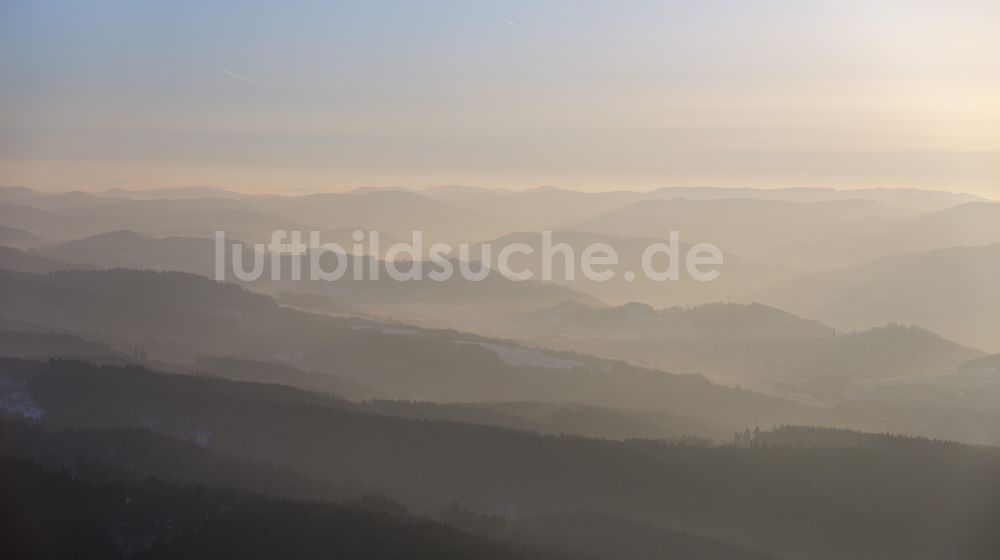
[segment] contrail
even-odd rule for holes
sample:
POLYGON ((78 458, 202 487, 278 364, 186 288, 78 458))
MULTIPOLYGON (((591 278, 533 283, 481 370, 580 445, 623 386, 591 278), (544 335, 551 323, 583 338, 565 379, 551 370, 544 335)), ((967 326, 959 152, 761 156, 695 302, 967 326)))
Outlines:
POLYGON ((228 75, 235 78, 266 89, 271 90, 275 90, 275 88, 269 85, 252 79, 241 75, 224 68, 224 72, 228 75))
POLYGON ((519 27, 518 23, 512 20, 506 20, 506 23, 511 26, 518 27, 519 27))

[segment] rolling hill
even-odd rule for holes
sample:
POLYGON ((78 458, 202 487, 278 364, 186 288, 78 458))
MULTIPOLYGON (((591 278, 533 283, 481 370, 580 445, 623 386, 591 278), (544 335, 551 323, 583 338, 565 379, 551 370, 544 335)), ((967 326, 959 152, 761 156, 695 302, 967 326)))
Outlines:
MULTIPOLYGON (((517 510, 517 518, 582 511, 639 521, 648 525, 693 533, 781 556, 803 556, 821 550, 828 558, 940 558, 942 554, 985 559, 997 540, 993 527, 1000 489, 994 476, 1000 457, 994 449, 903 439, 878 440, 876 445, 837 447, 714 448, 643 441, 617 442, 536 435, 457 423, 408 420, 332 409, 320 403, 288 402, 287 392, 273 387, 158 373, 138 368, 97 367, 75 362, 6 362, 2 363, 6 386, 19 385, 43 413, 39 424, 46 430, 105 430, 111 427, 147 427, 162 435, 191 440, 214 454, 241 461, 267 463, 321 483, 380 488, 414 511, 440 511, 458 500, 465 509, 481 512, 517 510), (915 531, 932 525, 935 531, 915 531)), ((596 516, 590 530, 600 532, 607 525, 596 516)))
POLYGON ((816 241, 858 234, 868 228, 880 227, 886 220, 902 216, 899 211, 870 200, 847 200, 812 202, 794 202, 778 200, 731 199, 704 200, 671 199, 667 200, 644 200, 575 225, 573 230, 629 237, 664 239, 671 230, 680 232, 682 241, 693 243, 707 242, 717 245, 722 251, 750 258, 767 255, 771 249, 786 244, 789 239, 816 241))
POLYGON ((988 246, 951 248, 932 251, 891 256, 859 266, 809 275, 783 282, 758 294, 759 300, 795 313, 815 318, 843 329, 860 329, 893 321, 924 326, 950 339, 989 351, 1000 350, 1000 292, 996 288, 1000 283, 1000 243, 988 246))
POLYGON ((813 407, 713 385, 699 376, 678 376, 579 355, 566 356, 451 331, 433 331, 354 319, 326 317, 283 308, 271 299, 234 286, 183 273, 114 270, 57 272, 46 276, 0 273, 0 316, 81 333, 92 333, 123 348, 141 347, 149 359, 194 364, 200 355, 221 355, 281 363, 309 371, 337 374, 381 392, 425 400, 448 401, 508 401, 575 402, 612 407, 653 410, 683 415, 699 415, 706 410, 721 411, 716 421, 725 424, 778 423, 851 424, 850 411, 813 407))

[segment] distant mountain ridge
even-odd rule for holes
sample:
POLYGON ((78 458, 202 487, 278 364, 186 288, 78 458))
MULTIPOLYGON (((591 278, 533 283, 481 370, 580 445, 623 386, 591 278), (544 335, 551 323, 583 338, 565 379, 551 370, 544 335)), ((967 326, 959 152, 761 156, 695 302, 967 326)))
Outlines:
POLYGON ((835 336, 834 329, 819 322, 800 318, 790 313, 757 303, 749 304, 716 303, 685 307, 675 307, 658 310, 645 304, 631 303, 615 307, 603 308, 576 302, 564 302, 558 306, 527 315, 524 326, 537 325, 545 330, 544 334, 587 338, 594 337, 657 339, 656 338, 806 338, 835 336))
POLYGON ((759 300, 802 315, 816 318, 845 330, 863 328, 869 325, 895 321, 924 326, 946 337, 989 351, 1000 350, 1000 289, 1000 244, 972 247, 956 247, 931 251, 893 255, 859 266, 806 275, 779 283, 757 294, 759 300))
MULTIPOLYGON (((325 295, 350 306, 446 301, 483 305, 505 304, 514 307, 557 302, 567 298, 583 301, 596 301, 591 297, 566 287, 535 282, 514 282, 491 270, 482 281, 466 281, 457 271, 449 281, 435 281, 426 276, 421 280, 398 282, 389 276, 386 262, 364 259, 360 265, 366 270, 376 267, 380 269, 379 279, 371 279, 367 271, 361 280, 355 280, 354 270, 359 264, 350 259, 341 278, 332 282, 310 279, 310 256, 301 255, 301 280, 292 280, 291 258, 286 255, 281 258, 278 265, 282 272, 278 281, 271 278, 271 256, 263 256, 263 273, 259 279, 243 283, 249 288, 272 294, 285 292, 307 295, 325 295)), ((33 257, 64 263, 60 268, 127 268, 185 272, 215 279, 216 272, 216 242, 210 239, 179 237, 152 238, 126 229, 55 245, 39 250, 33 257)), ((244 265, 248 270, 255 257, 254 250, 246 244, 227 239, 226 278, 239 283, 232 271, 232 254, 239 247, 244 265)), ((352 250, 350 242, 351 231, 346 231, 339 237, 323 237, 324 242, 339 243, 344 250, 352 250)), ((320 263, 324 270, 333 270, 333 256, 327 255, 320 263)), ((436 267, 434 263, 426 262, 421 264, 428 273, 436 267)), ((40 270, 54 270, 57 264, 43 266, 40 270)))

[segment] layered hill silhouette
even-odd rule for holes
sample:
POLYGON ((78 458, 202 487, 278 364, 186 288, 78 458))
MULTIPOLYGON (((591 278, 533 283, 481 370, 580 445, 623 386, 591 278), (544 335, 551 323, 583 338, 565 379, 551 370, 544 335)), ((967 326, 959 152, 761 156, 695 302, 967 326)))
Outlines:
POLYGON ((922 325, 951 339, 989 351, 998 349, 1000 337, 1000 292, 996 288, 1000 283, 1000 244, 975 247, 960 247, 886 257, 861 266, 808 275, 781 283, 758 294, 760 300, 794 312, 821 320, 842 329, 855 329, 893 321, 922 325))
POLYGON ((383 191, 293 196, 255 196, 209 191, 176 191, 148 194, 110 192, 101 196, 77 192, 46 195, 40 193, 15 191, 0 197, 0 217, 7 226, 20 227, 52 239, 70 239, 125 229, 149 235, 211 237, 215 231, 227 231, 230 237, 255 241, 269 240, 271 231, 278 229, 306 231, 377 230, 389 237, 410 240, 413 231, 422 230, 426 242, 444 241, 451 243, 494 237, 505 231, 500 222, 413 192, 389 190, 383 191))
POLYGON ((645 200, 575 225, 575 230, 629 237, 665 239, 671 230, 681 232, 685 240, 694 243, 703 242, 716 244, 723 251, 750 258, 766 255, 769 250, 787 243, 788 239, 805 240, 819 240, 858 234, 859 230, 878 227, 886 220, 901 216, 903 212, 869 200, 846 200, 811 202, 796 202, 780 200, 728 199, 706 200, 670 199, 666 200, 645 200))
POLYGON ((153 551, 181 549, 187 558, 232 545, 240 557, 287 555, 292 549, 299 558, 343 552, 345 542, 361 548, 366 558, 383 550, 398 557, 403 551, 393 547, 402 540, 392 532, 402 529, 417 538, 405 544, 405 554, 437 558, 454 553, 466 558, 607 558, 606 550, 618 550, 614 557, 644 559, 650 550, 713 559, 763 559, 771 557, 715 539, 605 515, 567 514, 502 518, 472 512, 454 504, 442 510, 437 523, 430 517, 410 512, 402 504, 374 494, 378 489, 306 479, 291 469, 237 460, 208 450, 204 446, 139 429, 51 430, 12 419, 0 419, 0 459, 7 483, 16 483, 4 505, 19 521, 4 526, 3 541, 17 551, 55 554, 53 543, 61 543, 68 558, 80 555, 80 540, 90 545, 104 544, 108 556, 117 557, 115 544, 140 543, 153 551), (238 521, 247 534, 234 544, 205 538, 204 534, 238 521), (77 497, 90 496, 99 502, 55 499, 51 491, 73 486, 77 497), (580 542, 595 531, 605 536, 593 553, 579 549, 580 542), (267 541, 257 542, 252 532, 268 532, 267 541), (57 516, 73 522, 61 526, 50 521, 57 516), (182 525, 155 523, 165 516, 182 525), (71 475, 63 471, 67 462, 77 465, 71 475), (342 540, 336 535, 361 533, 342 540), (426 534, 435 535, 431 541, 420 540, 426 534), (494 522, 486 524, 475 522, 483 518, 494 522), (474 533, 493 539, 473 538, 474 533), (313 532, 331 533, 326 538, 313 532))
POLYGON ((874 227, 852 230, 843 235, 821 240, 795 240, 774 248, 761 258, 781 261, 809 269, 830 270, 863 264, 873 260, 902 253, 911 253, 967 246, 981 246, 1000 242, 1000 203, 989 201, 971 202, 917 215, 887 221, 874 227))
POLYGON ((819 322, 801 318, 784 311, 760 304, 740 304, 714 303, 695 306, 680 306, 662 309, 636 302, 614 307, 599 307, 583 303, 567 301, 557 306, 539 311, 525 317, 525 328, 535 325, 544 335, 590 338, 629 339, 635 338, 650 339, 805 338, 821 338, 835 335, 834 329, 819 322))
MULTIPOLYGON (((287 293, 324 296, 340 303, 343 308, 406 303, 439 303, 490 306, 502 305, 510 309, 552 304, 567 298, 593 302, 589 296, 557 285, 546 285, 539 282, 518 282, 507 279, 495 271, 487 270, 482 280, 470 281, 462 277, 458 262, 451 261, 454 275, 446 281, 433 280, 429 273, 440 268, 436 263, 425 261, 420 264, 424 270, 421 280, 397 281, 391 276, 386 262, 368 257, 357 259, 349 254, 341 277, 334 281, 311 280, 311 256, 307 253, 300 256, 300 280, 294 280, 291 257, 286 255, 279 260, 280 277, 273 280, 271 255, 257 255, 252 247, 234 240, 227 240, 225 257, 226 277, 229 281, 240 282, 233 270, 233 252, 240 251, 243 270, 251 270, 255 259, 260 259, 262 266, 260 278, 243 283, 252 289, 273 294, 287 293), (377 268, 377 278, 370 272, 377 268)), ((216 273, 216 242, 210 239, 186 237, 155 238, 124 230, 103 234, 50 246, 24 258, 42 257, 55 262, 32 266, 11 264, 10 269, 28 271, 54 270, 77 267, 92 268, 124 268, 187 272, 213 278, 216 273)), ((323 237, 324 242, 338 243, 344 250, 351 251, 351 231, 342 231, 340 237, 323 237)), ((325 272, 337 269, 339 257, 325 253, 318 261, 325 272)), ((394 268, 405 271, 414 265, 406 262, 394 264, 394 268)), ((469 267, 478 274, 481 267, 476 264, 469 267)))
POLYGON ((687 373, 702 373, 719 380, 730 378, 729 383, 751 385, 758 381, 783 384, 788 389, 826 400, 837 399, 849 382, 855 379, 931 375, 952 371, 962 363, 981 354, 978 350, 959 345, 925 329, 894 324, 856 332, 838 332, 829 326, 760 304, 715 304, 659 310, 640 304, 603 308, 573 303, 567 303, 526 317, 524 330, 546 346, 566 350, 579 351, 687 373))
POLYGON ((0 246, 4 246, 18 248, 25 248, 40 244, 44 239, 28 231, 12 227, 0 225, 0 246))
MULTIPOLYGON (((701 271, 719 270, 718 278, 708 282, 696 280, 688 271, 685 262, 688 253, 699 240, 681 236, 677 248, 678 279, 658 281, 646 274, 643 267, 644 255, 649 247, 667 241, 666 237, 652 238, 637 238, 572 231, 557 231, 549 233, 548 242, 551 259, 547 258, 543 233, 513 233, 488 242, 491 247, 491 253, 485 253, 482 245, 474 245, 469 253, 479 259, 488 254, 495 267, 500 248, 520 242, 534 251, 530 255, 514 254, 508 261, 513 272, 530 271, 535 279, 544 278, 546 260, 550 263, 551 281, 591 295, 602 301, 617 303, 639 301, 658 306, 686 305, 744 298, 755 291, 794 275, 794 271, 750 260, 728 253, 722 253, 723 264, 702 267, 701 271), (595 273, 610 271, 615 274, 610 279, 589 279, 580 265, 587 247, 603 244, 613 249, 618 258, 618 264, 592 266, 595 273), (571 255, 572 271, 567 273, 566 255, 571 255)), ((662 247, 652 254, 651 265, 656 272, 667 271, 673 258, 662 247)))
POLYGON ((581 192, 551 187, 543 187, 521 191, 454 186, 445 186, 411 191, 479 213, 501 218, 509 231, 529 231, 566 229, 610 212, 648 201, 666 201, 682 199, 696 201, 746 200, 809 203, 860 200, 873 201, 898 210, 908 215, 936 211, 961 204, 983 202, 983 198, 966 194, 914 189, 855 189, 799 188, 760 189, 752 188, 668 187, 643 192, 633 191, 581 192))
POLYGON ((556 557, 536 552, 529 553, 404 513, 372 510, 363 503, 338 505, 315 503, 292 502, 219 488, 192 487, 155 480, 148 482, 84 482, 67 472, 47 472, 32 462, 0 458, 6 498, 2 506, 4 522, 1 537, 6 552, 17 557, 75 558, 88 557, 117 558, 216 558, 222 555, 244 558, 323 558, 353 556, 372 558, 398 557, 512 559, 556 557))
POLYGON ((0 273, 0 307, 5 317, 80 333, 97 333, 104 342, 115 342, 122 348, 142 347, 148 359, 192 364, 203 355, 222 355, 282 363, 305 370, 340 375, 380 392, 428 400, 451 401, 571 401, 605 406, 655 410, 684 415, 698 415, 707 410, 720 411, 714 418, 720 423, 852 423, 849 412, 812 407, 714 385, 699 376, 680 376, 577 355, 566 356, 451 331, 437 331, 317 315, 280 307, 274 300, 240 288, 188 274, 145 271, 113 270, 109 271, 66 271, 43 275, 0 273))
MULTIPOLYGON (((383 489, 407 507, 440 512, 461 495, 463 507, 480 512, 517 510, 517 518, 560 512, 589 511, 703 535, 781 556, 822 549, 832 557, 850 558, 906 555, 913 558, 937 558, 946 551, 970 558, 982 557, 995 540, 991 520, 998 502, 994 473, 1000 459, 995 450, 906 439, 851 446, 716 448, 637 441, 619 442, 543 436, 457 423, 418 421, 339 410, 320 400, 291 402, 289 391, 271 386, 156 373, 142 368, 98 367, 76 362, 7 362, 3 364, 6 387, 18 385, 42 412, 39 426, 46 430, 145 427, 165 436, 192 441, 214 453, 242 461, 270 463, 321 483, 355 485, 383 489), (935 526, 936 531, 914 532, 916 526, 935 526), (948 508, 932 507, 946 499, 948 508)), ((591 531, 608 526, 592 517, 591 531)), ((77 457, 89 452, 78 447, 77 457)))
POLYGON ((45 273, 72 268, 89 267, 62 262, 46 257, 34 252, 30 252, 10 247, 0 246, 0 268, 6 270, 30 273, 45 273))

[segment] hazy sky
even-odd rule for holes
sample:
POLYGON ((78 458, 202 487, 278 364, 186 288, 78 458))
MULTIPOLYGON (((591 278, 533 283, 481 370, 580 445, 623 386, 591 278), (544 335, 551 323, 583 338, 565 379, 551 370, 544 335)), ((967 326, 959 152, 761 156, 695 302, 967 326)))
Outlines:
POLYGON ((336 2, 61 2, 0 0, 0 184, 83 189, 208 184, 253 191, 332 190, 364 185, 466 184, 517 187, 553 185, 584 189, 645 188, 674 185, 815 186, 912 186, 963 190, 1000 197, 1000 1, 714 1, 336 2))

